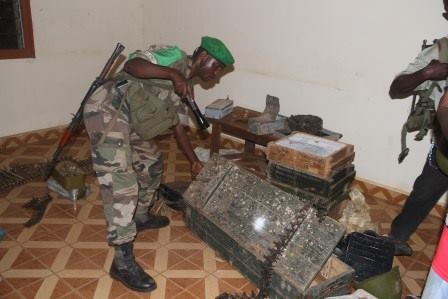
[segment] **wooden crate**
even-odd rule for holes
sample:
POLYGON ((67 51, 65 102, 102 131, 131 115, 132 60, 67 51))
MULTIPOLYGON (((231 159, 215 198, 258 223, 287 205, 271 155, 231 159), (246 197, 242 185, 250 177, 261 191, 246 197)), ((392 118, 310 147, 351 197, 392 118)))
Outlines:
POLYGON ((269 298, 324 298, 329 295, 341 295, 349 292, 353 271, 349 266, 328 272, 321 270, 328 268, 327 263, 333 264, 332 251, 346 230, 340 223, 328 217, 318 219, 315 209, 306 204, 300 197, 287 193, 232 163, 214 155, 184 194, 187 207, 185 215, 187 224, 190 229, 256 285, 260 287, 263 270, 263 260, 280 236, 293 220, 300 220, 300 225, 284 252, 275 265, 269 298))
POLYGON ((341 169, 352 163, 354 156, 354 149, 353 145, 331 140, 303 133, 297 133, 269 143, 267 149, 267 159, 272 162, 287 167, 298 170, 323 178, 329 178, 341 169))

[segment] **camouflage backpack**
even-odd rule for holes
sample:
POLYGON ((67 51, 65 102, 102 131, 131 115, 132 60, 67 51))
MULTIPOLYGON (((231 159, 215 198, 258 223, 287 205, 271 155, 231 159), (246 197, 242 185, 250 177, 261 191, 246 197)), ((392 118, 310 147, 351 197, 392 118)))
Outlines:
MULTIPOLYGON (((130 118, 133 130, 144 140, 148 140, 159 135, 169 133, 171 128, 176 125, 179 121, 175 106, 171 98, 174 94, 174 87, 170 80, 154 79, 140 79, 132 76, 126 72, 122 71, 115 76, 116 82, 126 81, 129 85, 123 97, 122 101, 126 102, 129 108, 130 118)), ((177 69, 184 74, 186 67, 185 53, 175 46, 158 46, 156 45, 145 51, 137 51, 131 54, 129 58, 142 57, 145 59, 149 59, 152 63, 177 69)))
MULTIPOLYGON (((418 132, 413 139, 420 142, 427 134, 429 130, 433 128, 434 123, 436 120, 436 110, 434 100, 430 97, 435 87, 440 90, 440 87, 436 81, 433 81, 429 88, 418 92, 413 97, 411 109, 407 119, 402 128, 401 135, 401 151, 398 158, 398 162, 400 163, 405 159, 409 152, 409 149, 406 145, 406 137, 407 133, 418 132)), ((443 63, 448 63, 448 38, 442 38, 438 40, 434 40, 434 44, 437 43, 439 50, 439 61, 443 63)), ((426 40, 424 40, 422 46, 422 50, 431 46, 426 44, 426 40)))
POLYGON ((163 134, 169 133, 170 128, 177 124, 179 120, 176 112, 176 108, 170 99, 166 99, 160 94, 160 90, 168 90, 173 89, 171 82, 167 80, 147 79, 145 80, 133 78, 129 74, 127 79, 130 84, 128 88, 124 100, 129 104, 129 110, 132 126, 136 133, 144 140, 148 140, 163 134))

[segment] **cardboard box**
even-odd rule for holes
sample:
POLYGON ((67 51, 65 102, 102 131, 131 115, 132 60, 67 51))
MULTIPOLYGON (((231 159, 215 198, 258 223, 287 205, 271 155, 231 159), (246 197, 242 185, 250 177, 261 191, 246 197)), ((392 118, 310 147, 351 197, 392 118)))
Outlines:
POLYGON ((229 114, 233 111, 233 101, 227 98, 228 99, 218 99, 214 101, 210 104, 205 107, 205 116, 210 118, 219 119, 220 119, 229 114))
POLYGON ((281 165, 316 176, 323 178, 329 178, 341 169, 350 164, 354 158, 354 149, 352 145, 303 133, 296 133, 284 138, 269 143, 267 147, 267 159, 273 163, 281 165))

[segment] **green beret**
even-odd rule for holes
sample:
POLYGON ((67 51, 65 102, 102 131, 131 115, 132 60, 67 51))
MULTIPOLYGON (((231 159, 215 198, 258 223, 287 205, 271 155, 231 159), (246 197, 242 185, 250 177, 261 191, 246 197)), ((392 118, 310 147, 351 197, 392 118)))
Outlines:
POLYGON ((204 36, 201 40, 201 47, 203 48, 214 58, 225 65, 231 65, 235 63, 234 59, 232 55, 228 49, 221 40, 212 37, 204 36))

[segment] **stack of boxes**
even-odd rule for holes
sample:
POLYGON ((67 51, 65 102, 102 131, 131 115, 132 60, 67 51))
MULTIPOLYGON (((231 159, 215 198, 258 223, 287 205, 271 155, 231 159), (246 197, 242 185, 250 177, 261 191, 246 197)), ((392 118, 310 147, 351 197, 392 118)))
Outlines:
POLYGON ((317 209, 323 212, 327 212, 336 204, 347 197, 349 189, 355 176, 355 171, 353 163, 355 153, 352 145, 303 133, 296 133, 268 144, 267 151, 267 156, 269 163, 267 171, 268 177, 270 182, 284 190, 293 194, 298 195, 312 202, 317 209))

